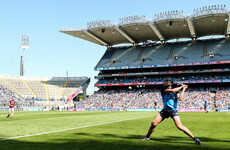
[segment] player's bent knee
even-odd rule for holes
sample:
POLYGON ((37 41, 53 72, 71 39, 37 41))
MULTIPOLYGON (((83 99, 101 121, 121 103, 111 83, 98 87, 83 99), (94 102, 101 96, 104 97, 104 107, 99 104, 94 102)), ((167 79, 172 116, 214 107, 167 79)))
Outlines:
POLYGON ((184 128, 184 126, 182 125, 177 125, 177 127, 179 130, 183 130, 184 128))
POLYGON ((159 123, 156 121, 152 121, 152 125, 155 126, 159 123))

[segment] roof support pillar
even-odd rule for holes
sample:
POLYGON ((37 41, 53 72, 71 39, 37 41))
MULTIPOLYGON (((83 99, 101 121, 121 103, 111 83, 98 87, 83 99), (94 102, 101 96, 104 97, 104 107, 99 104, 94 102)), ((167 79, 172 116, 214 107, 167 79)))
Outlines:
POLYGON ((118 27, 115 27, 116 30, 125 38, 131 43, 133 44, 136 43, 133 39, 124 32, 118 27))
POLYGON ((193 40, 196 39, 197 36, 196 31, 193 20, 192 19, 188 19, 186 20, 188 25, 191 36, 193 40))
POLYGON ((91 33, 89 31, 83 30, 83 32, 96 40, 105 46, 106 46, 110 45, 104 41, 91 33))
POLYGON ((227 18, 227 23, 226 34, 229 39, 230 31, 230 13, 228 13, 227 17, 226 20, 227 18))
POLYGON ((166 41, 166 39, 159 29, 156 25, 157 24, 149 24, 149 25, 153 31, 157 36, 160 40, 161 41, 166 41))

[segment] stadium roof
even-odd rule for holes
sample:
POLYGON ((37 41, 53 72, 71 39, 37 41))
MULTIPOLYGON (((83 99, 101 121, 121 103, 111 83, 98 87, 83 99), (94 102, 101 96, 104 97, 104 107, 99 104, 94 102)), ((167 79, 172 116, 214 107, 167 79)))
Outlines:
POLYGON ((10 75, 6 75, 0 74, 0 81, 1 79, 1 78, 12 79, 17 79, 30 80, 34 80, 49 81, 67 81, 65 80, 72 81, 79 81, 86 80, 89 78, 84 76, 80 77, 44 77, 30 76, 26 76, 10 75))
POLYGON ((89 22, 85 28, 78 29, 74 28, 64 28, 59 31, 85 40, 104 46, 109 46, 126 43, 135 44, 142 42, 151 41, 167 41, 173 39, 187 38, 196 39, 200 37, 214 35, 224 35, 229 37, 230 33, 230 14, 225 5, 214 5, 212 6, 207 6, 200 8, 194 9, 192 16, 184 15, 183 11, 173 11, 156 14, 154 18, 150 20, 145 18, 145 16, 131 16, 119 19, 119 24, 112 24, 110 20, 106 20, 89 22))

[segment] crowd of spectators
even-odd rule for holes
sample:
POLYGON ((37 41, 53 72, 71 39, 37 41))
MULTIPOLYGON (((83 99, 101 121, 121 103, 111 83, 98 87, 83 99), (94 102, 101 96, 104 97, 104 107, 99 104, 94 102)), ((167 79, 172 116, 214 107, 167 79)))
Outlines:
MULTIPOLYGON (((146 77, 128 78, 110 78, 100 79, 98 82, 98 84, 119 83, 131 83, 152 82, 160 82, 165 78, 163 77, 152 77, 144 76, 146 77)), ((180 76, 176 76, 171 78, 175 81, 188 81, 205 80, 219 80, 230 79, 230 75, 228 74, 213 74, 207 75, 208 74, 204 75, 196 75, 180 76)))
POLYGON ((95 93, 88 98, 87 97, 86 101, 82 101, 75 106, 78 108, 107 108, 111 107, 116 108, 127 108, 134 100, 139 98, 140 93, 136 92, 138 91, 131 90, 127 91, 128 90, 111 91, 105 92, 107 91, 102 90, 95 93))
MULTIPOLYGON (((134 109, 135 108, 154 108, 155 104, 156 101, 157 103, 157 108, 162 108, 163 105, 161 96, 160 89, 134 89, 132 90, 115 90, 109 91, 101 90, 97 92, 96 92, 84 101, 77 103, 76 107, 79 108, 87 108, 85 109, 92 108, 119 108, 124 110, 128 108, 134 109)), ((213 96, 210 92, 211 88, 206 88, 202 87, 200 88, 188 88, 186 91, 185 96, 183 101, 179 101, 178 103, 178 107, 181 108, 202 108, 204 104, 204 101, 207 101, 208 107, 209 108, 211 108, 213 104, 213 96)), ((230 98, 230 88, 227 88, 223 87, 221 88, 217 88, 216 99, 216 103, 217 107, 222 108, 227 108, 230 103, 229 96, 230 98)))
POLYGON ((8 106, 9 100, 11 100, 13 98, 16 100, 18 100, 19 96, 16 94, 10 91, 4 87, 0 85, 0 104, 4 106, 8 106))
POLYGON ((0 86, 0 106, 3 107, 8 107, 9 100, 15 99, 15 100, 17 103, 17 107, 28 106, 32 106, 34 105, 34 101, 31 99, 21 97, 20 95, 16 93, 9 90, 1 85, 0 86))
MULTIPOLYGON (((155 108, 155 102, 157 102, 157 108, 162 108, 163 105, 161 96, 160 89, 145 89, 141 89, 123 90, 109 90, 111 91, 101 90, 96 92, 89 97, 85 101, 81 101, 76 104, 76 108, 82 108, 86 109, 97 108, 118 108, 121 110, 125 110, 128 108, 132 109, 139 108, 155 108)), ((213 104, 213 96, 211 92, 211 88, 200 87, 202 88, 187 88, 185 95, 184 100, 178 102, 178 108, 202 108, 204 103, 204 99, 206 102, 207 100, 208 108, 211 108, 213 104)), ((34 106, 34 100, 28 100, 23 98, 17 94, 12 92, 0 85, 0 103, 1 107, 3 106, 8 107, 8 103, 10 99, 14 98, 18 102, 20 106, 34 106)), ((230 88, 226 87, 220 87, 216 89, 216 106, 219 108, 227 108, 230 104, 230 88)))

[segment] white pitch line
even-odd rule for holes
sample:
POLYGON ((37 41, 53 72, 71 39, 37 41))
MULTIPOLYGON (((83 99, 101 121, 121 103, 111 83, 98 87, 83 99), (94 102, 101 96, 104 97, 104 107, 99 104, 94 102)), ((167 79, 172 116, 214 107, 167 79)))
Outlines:
POLYGON ((61 130, 53 131, 39 133, 28 135, 13 137, 2 139, 0 141, 4 141, 8 140, 21 138, 35 136, 47 134, 60 132, 72 130, 84 128, 103 125, 114 123, 115 123, 119 122, 132 120, 146 118, 151 117, 153 116, 145 116, 147 117, 142 117, 130 119, 121 120, 104 123, 91 125, 90 125, 78 127, 70 128, 61 130))

